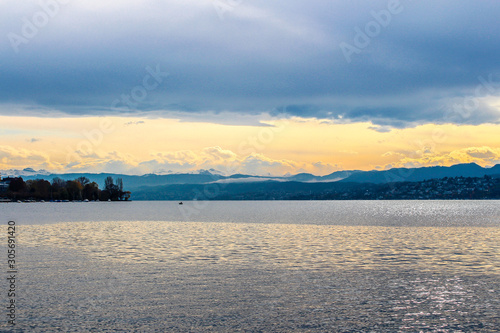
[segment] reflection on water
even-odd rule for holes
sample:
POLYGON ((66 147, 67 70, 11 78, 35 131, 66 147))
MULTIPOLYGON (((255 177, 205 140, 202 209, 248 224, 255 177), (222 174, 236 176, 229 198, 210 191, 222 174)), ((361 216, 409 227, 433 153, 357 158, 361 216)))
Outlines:
POLYGON ((0 205, 0 215, 8 219, 14 219, 19 224, 46 224, 63 222, 116 221, 164 221, 254 223, 283 224, 348 225, 397 226, 440 226, 444 227, 477 226, 500 227, 500 200, 489 201, 286 201, 211 201, 207 202, 193 201, 180 205, 176 202, 161 201, 153 202, 103 202, 81 203, 41 203, 23 204, 13 203, 0 205))
POLYGON ((355 331, 394 332, 434 331, 439 332, 492 332, 499 326, 500 229, 474 227, 397 227, 195 222, 78 222, 46 225, 25 225, 20 228, 24 267, 26 296, 20 301, 25 307, 21 321, 33 331, 87 331, 93 328, 97 331, 143 331, 204 332, 267 331, 288 332, 351 332, 355 331))
POLYGON ((130 262, 166 262, 170 265, 178 263, 197 265, 201 262, 205 264, 232 264, 242 266, 268 266, 273 268, 318 269, 409 269, 421 271, 478 274, 500 274, 500 228, 381 227, 294 225, 228 223, 140 222, 96 222, 90 223, 71 223, 40 226, 22 226, 23 243, 30 246, 50 244, 74 249, 97 258, 130 262))

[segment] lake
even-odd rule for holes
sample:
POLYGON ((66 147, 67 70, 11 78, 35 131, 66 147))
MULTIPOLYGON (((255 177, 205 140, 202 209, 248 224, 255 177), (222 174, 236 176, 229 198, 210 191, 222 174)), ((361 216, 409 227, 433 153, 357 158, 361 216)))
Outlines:
MULTIPOLYGON (((14 332, 99 332, 122 331, 158 332, 388 332, 496 332, 500 326, 500 201, 253 201, 171 202, 18 203, 0 204, 0 212, 6 233, 8 220, 15 220, 17 242, 16 325, 14 330, 3 320, 0 329, 14 332)), ((7 281, 2 277, 1 303, 7 305, 7 281)), ((7 272, 6 236, 4 237, 4 268, 7 272)))

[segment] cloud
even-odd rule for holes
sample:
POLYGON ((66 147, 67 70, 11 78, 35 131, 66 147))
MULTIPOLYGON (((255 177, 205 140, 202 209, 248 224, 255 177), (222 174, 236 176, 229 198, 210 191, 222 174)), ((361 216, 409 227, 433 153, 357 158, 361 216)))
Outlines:
POLYGON ((395 157, 396 161, 390 164, 391 167, 412 167, 435 166, 444 165, 448 166, 461 163, 476 163, 483 166, 492 166, 500 163, 500 148, 494 148, 486 146, 480 147, 469 147, 455 150, 448 152, 438 152, 432 149, 424 148, 422 150, 414 151, 387 152, 382 156, 387 157, 395 157))
POLYGON ((272 181, 285 181, 283 180, 284 179, 268 177, 270 178, 254 177, 250 177, 246 178, 237 178, 223 179, 212 182, 213 183, 219 183, 223 184, 234 183, 251 183, 267 181, 271 180, 272 181))
POLYGON ((59 171, 63 172, 80 173, 84 172, 99 173, 103 172, 116 173, 133 173, 132 171, 137 167, 138 163, 134 157, 129 154, 125 154, 115 151, 104 153, 98 153, 96 152, 91 154, 79 153, 80 158, 64 165, 59 171))
MULTIPOLYGON (((387 0, 338 2, 318 1, 313 3, 296 0, 282 1, 246 1, 231 7, 221 20, 211 1, 167 1, 71 2, 63 7, 30 37, 23 37, 23 17, 31 20, 36 13, 45 10, 34 0, 20 2, 0 1, 0 30, 26 38, 16 52, 7 38, 0 46, 2 61, 0 73, 0 112, 10 115, 13 106, 26 112, 41 114, 50 110, 68 115, 109 115, 150 112, 166 117, 176 114, 190 119, 225 112, 242 115, 281 114, 306 118, 330 119, 336 122, 372 122, 374 130, 385 131, 428 123, 480 124, 500 121, 498 108, 482 99, 488 96, 500 96, 500 67, 497 56, 500 52, 499 2, 464 0, 458 6, 451 0, 429 1, 401 1, 402 12, 392 17, 390 23, 347 63, 339 44, 355 42, 357 28, 364 29, 374 18, 372 13, 387 9, 387 0), (168 72, 169 76, 157 81, 148 68, 168 72), (115 108, 114 101, 131 100, 131 109, 115 108), (471 97, 475 109, 468 117, 463 115, 471 97)), ((226 117, 209 120, 215 122, 229 121, 226 117)))
POLYGON ((239 155, 229 150, 218 147, 207 147, 198 151, 189 150, 166 152, 159 152, 152 154, 151 159, 146 161, 141 161, 131 155, 113 152, 100 155, 96 153, 89 155, 81 154, 79 160, 66 165, 63 169, 68 172, 109 172, 141 175, 151 173, 163 174, 168 173, 176 173, 197 172, 201 169, 226 175, 238 174, 238 173, 258 176, 262 175, 269 176, 281 176, 288 173, 293 174, 301 172, 308 172, 321 175, 327 174, 341 169, 340 165, 333 165, 321 162, 313 163, 306 163, 283 159, 274 159, 262 154, 254 153, 247 155, 239 155))
POLYGON ((261 154, 254 153, 244 158, 241 162, 241 173, 246 173, 254 175, 258 175, 258 174, 270 176, 275 175, 282 175, 288 172, 292 172, 298 169, 298 163, 293 161, 285 160, 275 160, 267 157, 261 154))
POLYGON ((334 165, 328 163, 318 162, 317 162, 312 164, 312 168, 308 168, 309 172, 316 175, 326 175, 343 169, 342 165, 338 164, 334 164, 334 165))
POLYGON ((281 175, 289 171, 294 171, 299 164, 291 161, 281 160, 275 160, 260 154, 253 153, 247 156, 242 156, 220 147, 207 147, 200 151, 183 151, 160 153, 155 154, 155 159, 141 164, 143 166, 153 167, 165 170, 184 171, 194 171, 198 169, 213 169, 227 175, 241 173, 255 175, 281 175))
POLYGON ((30 167, 33 167, 37 169, 58 169, 62 166, 57 163, 52 162, 49 156, 45 153, 38 151, 25 149, 15 148, 11 146, 1 145, 0 148, 0 169, 10 169, 14 168, 18 169, 22 169, 30 167))
POLYGON ((470 148, 466 148, 465 151, 466 154, 474 158, 485 159, 499 158, 500 156, 500 149, 493 149, 489 147, 472 147, 470 148))
POLYGON ((136 125, 145 124, 145 122, 143 121, 132 121, 128 122, 124 124, 125 126, 136 125))
POLYGON ((369 129, 382 133, 388 133, 392 131, 392 127, 388 126, 370 126, 369 129))

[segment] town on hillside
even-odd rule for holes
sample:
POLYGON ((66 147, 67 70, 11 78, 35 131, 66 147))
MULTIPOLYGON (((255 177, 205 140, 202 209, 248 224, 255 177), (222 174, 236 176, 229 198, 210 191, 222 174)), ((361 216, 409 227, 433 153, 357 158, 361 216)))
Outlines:
POLYGON ((297 194, 289 199, 309 199, 313 198, 317 200, 460 200, 474 200, 500 199, 500 178, 495 178, 487 175, 483 177, 446 177, 439 179, 432 179, 415 182, 395 182, 383 184, 378 184, 362 183, 354 185, 346 190, 339 191, 334 189, 332 190, 314 194, 297 194))
POLYGON ((134 200, 459 200, 473 200, 500 199, 500 177, 482 176, 484 177, 448 177, 418 181, 406 181, 386 183, 352 182, 319 182, 273 181, 229 183, 220 185, 211 195, 205 195, 207 184, 174 184, 161 186, 140 188, 134 191, 134 200))

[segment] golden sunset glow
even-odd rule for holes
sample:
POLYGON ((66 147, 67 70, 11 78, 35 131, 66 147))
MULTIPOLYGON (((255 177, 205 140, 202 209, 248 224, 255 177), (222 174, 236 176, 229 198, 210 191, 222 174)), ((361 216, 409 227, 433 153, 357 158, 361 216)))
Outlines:
POLYGON ((474 162, 484 166, 490 166, 500 162, 499 125, 462 126, 429 124, 407 129, 394 129, 383 132, 375 131, 370 123, 345 124, 319 120, 298 118, 262 121, 262 126, 239 126, 156 118, 104 117, 68 117, 64 118, 18 117, 1 116, 0 169, 18 169, 30 167, 55 172, 109 172, 139 174, 158 172, 189 172, 201 169, 214 169, 226 174, 237 173, 282 175, 288 173, 308 172, 318 175, 323 175, 339 170, 363 170, 440 165, 449 165, 474 162))

